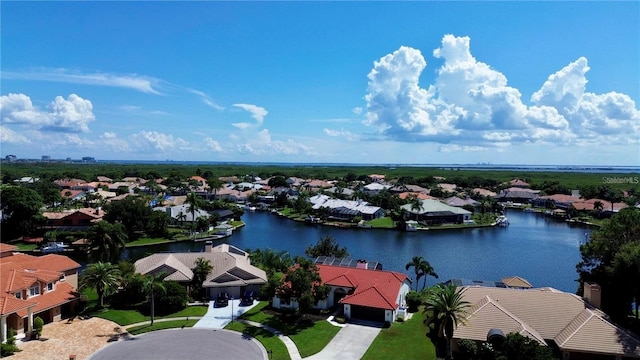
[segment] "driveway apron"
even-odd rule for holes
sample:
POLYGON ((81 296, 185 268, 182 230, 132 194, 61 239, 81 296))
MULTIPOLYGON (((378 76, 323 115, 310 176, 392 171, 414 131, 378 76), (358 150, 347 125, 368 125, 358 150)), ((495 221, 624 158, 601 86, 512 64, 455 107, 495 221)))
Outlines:
POLYGON ((316 354, 303 359, 308 360, 332 360, 336 359, 347 360, 357 360, 362 358, 362 357, 381 330, 379 327, 374 327, 352 324, 348 324, 342 328, 323 350, 316 354))
POLYGON ((193 327, 196 328, 221 329, 231 322, 233 316, 234 320, 258 304, 256 300, 251 306, 240 306, 240 302, 239 298, 234 300, 229 300, 229 304, 225 307, 217 308, 214 305, 215 301, 210 301, 208 311, 193 327))

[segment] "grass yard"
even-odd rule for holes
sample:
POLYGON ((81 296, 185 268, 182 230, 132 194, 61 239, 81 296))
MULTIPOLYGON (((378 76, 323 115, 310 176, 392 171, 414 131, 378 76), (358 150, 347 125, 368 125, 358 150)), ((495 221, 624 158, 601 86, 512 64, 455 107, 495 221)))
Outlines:
POLYGON ((38 248, 38 244, 33 243, 29 243, 20 241, 21 242, 18 242, 11 245, 13 245, 17 246, 19 251, 30 251, 34 250, 38 248))
POLYGON ((166 329, 175 328, 189 327, 193 327, 198 320, 173 320, 175 321, 156 322, 152 325, 144 325, 130 328, 126 331, 132 335, 136 335, 148 332, 166 329))
POLYGON ((296 315, 284 316, 279 316, 263 311, 269 306, 268 302, 261 301, 257 306, 241 316, 242 319, 258 322, 279 330, 284 334, 288 336, 295 342, 302 357, 310 356, 322 350, 337 333, 341 328, 333 326, 326 321, 322 320, 315 322, 311 320, 292 321, 296 315))
POLYGON ((425 316, 421 311, 413 314, 412 318, 405 322, 394 322, 390 328, 382 329, 363 357, 362 360, 386 360, 400 357, 406 359, 424 359, 431 360, 436 358, 435 347, 431 340, 426 336, 427 328, 423 323, 425 316))
POLYGON ((307 328, 292 335, 289 336, 296 344, 302 357, 306 357, 320 352, 339 331, 342 328, 332 325, 327 321, 317 321, 313 327, 307 328))
POLYGON ((366 223, 374 228, 386 228, 391 229, 395 227, 394 221, 389 217, 384 217, 380 218, 368 221, 366 223))
MULTIPOLYGON (((102 318, 113 321, 122 326, 145 321, 150 321, 150 316, 146 316, 136 310, 122 310, 106 308, 98 310, 91 311, 91 309, 95 309, 97 302, 97 294, 95 289, 85 289, 82 293, 88 299, 87 307, 89 315, 102 318)), ((175 313, 164 316, 156 316, 156 319, 164 318, 187 317, 192 317, 203 316, 208 311, 208 306, 200 305, 202 306, 189 306, 182 310, 175 313)))
POLYGON ((225 329, 237 331, 257 339, 267 350, 273 352, 269 358, 269 359, 276 360, 289 360, 290 358, 289 354, 283 342, 276 336, 270 332, 262 328, 247 325, 237 322, 226 325, 225 329))

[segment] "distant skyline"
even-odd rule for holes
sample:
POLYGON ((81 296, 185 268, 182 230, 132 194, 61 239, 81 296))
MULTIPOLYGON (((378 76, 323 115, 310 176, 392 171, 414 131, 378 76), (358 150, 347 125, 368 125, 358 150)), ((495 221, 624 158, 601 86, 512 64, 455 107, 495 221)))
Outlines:
POLYGON ((101 160, 404 164, 417 164, 640 165, 640 3, 636 1, 614 2, 63 2, 8 2, 0 5, 1 27, 0 88, 0 155, 39 159, 43 154, 58 159, 92 157, 101 160))

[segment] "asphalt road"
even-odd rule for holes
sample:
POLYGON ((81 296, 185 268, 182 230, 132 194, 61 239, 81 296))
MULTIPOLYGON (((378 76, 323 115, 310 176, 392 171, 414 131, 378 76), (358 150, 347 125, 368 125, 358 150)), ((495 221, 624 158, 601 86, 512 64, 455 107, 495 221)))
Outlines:
POLYGON ((225 330, 203 329, 186 328, 184 329, 172 329, 152 332, 132 337, 127 340, 120 340, 105 347, 88 357, 88 360, 110 360, 114 359, 129 360, 174 360, 178 359, 201 360, 267 360, 267 353, 263 346, 256 340, 246 338, 241 333, 225 330))

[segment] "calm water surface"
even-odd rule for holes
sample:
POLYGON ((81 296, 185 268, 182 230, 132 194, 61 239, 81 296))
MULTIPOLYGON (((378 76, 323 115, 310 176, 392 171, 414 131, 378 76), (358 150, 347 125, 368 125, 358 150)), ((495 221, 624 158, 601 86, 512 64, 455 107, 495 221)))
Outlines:
MULTIPOLYGON (((303 254, 307 246, 316 243, 319 238, 329 235, 335 238, 342 246, 346 246, 352 257, 382 263, 384 269, 406 272, 405 265, 414 256, 422 256, 430 262, 443 281, 452 278, 480 280, 498 280, 507 276, 516 275, 526 278, 536 287, 549 286, 568 292, 575 292, 577 288, 575 265, 580 261, 579 245, 592 230, 581 226, 571 226, 540 214, 512 210, 506 212, 511 224, 508 228, 495 228, 425 231, 410 233, 386 230, 342 229, 294 222, 266 212, 248 212, 243 216, 246 226, 234 232, 232 236, 220 241, 229 243, 242 249, 268 248, 289 251, 292 255, 303 254)), ((164 251, 202 251, 203 243, 182 242, 127 250, 122 254, 124 258, 137 259, 150 253, 164 251)), ((429 277, 427 281, 433 285, 434 279, 429 277)))

